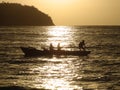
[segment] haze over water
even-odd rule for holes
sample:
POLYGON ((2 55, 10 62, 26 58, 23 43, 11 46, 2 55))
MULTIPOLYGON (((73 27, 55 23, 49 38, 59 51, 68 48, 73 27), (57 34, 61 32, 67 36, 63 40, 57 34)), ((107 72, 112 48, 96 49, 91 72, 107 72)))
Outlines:
POLYGON ((0 87, 14 86, 18 86, 26 88, 24 89, 31 88, 42 89, 59 90, 119 90, 120 88, 120 66, 119 68, 120 62, 120 27, 114 26, 115 27, 109 26, 88 26, 90 27, 84 26, 58 26, 42 27, 36 26, 30 27, 26 27, 22 26, 24 27, 0 27, 0 82, 0 87), (24 54, 20 48, 21 47, 34 47, 38 49, 42 49, 44 47, 49 48, 49 44, 51 43, 56 47, 59 42, 62 48, 62 49, 69 50, 78 50, 78 45, 81 40, 85 40, 87 48, 87 49, 91 51, 91 55, 83 57, 81 56, 62 56, 58 57, 54 56, 52 58, 43 56, 44 57, 24 57, 24 54))

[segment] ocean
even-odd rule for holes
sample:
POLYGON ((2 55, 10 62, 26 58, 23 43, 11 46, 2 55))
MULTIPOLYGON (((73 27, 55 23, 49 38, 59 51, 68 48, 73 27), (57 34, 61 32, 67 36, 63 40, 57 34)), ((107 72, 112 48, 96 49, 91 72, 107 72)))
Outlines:
POLYGON ((120 26, 17 26, 15 27, 0 27, 0 90, 8 90, 12 87, 12 90, 68 90, 120 90, 120 26), (81 40, 85 40, 86 48, 86 49, 91 51, 91 53, 87 56, 74 56, 70 55, 66 56, 62 56, 56 57, 58 56, 48 57, 44 56, 36 57, 25 57, 20 47, 33 47, 37 49, 49 48, 50 43, 52 43, 54 47, 57 47, 58 42, 59 43, 63 50, 78 50, 78 45, 81 40))

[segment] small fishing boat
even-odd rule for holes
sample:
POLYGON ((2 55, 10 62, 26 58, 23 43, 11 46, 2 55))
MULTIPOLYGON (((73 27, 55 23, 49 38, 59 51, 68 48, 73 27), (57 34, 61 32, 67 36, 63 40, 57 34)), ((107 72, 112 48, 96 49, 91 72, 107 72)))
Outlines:
POLYGON ((90 54, 91 51, 79 51, 81 50, 75 51, 61 50, 51 50, 53 51, 49 50, 39 50, 35 48, 31 47, 21 47, 21 49, 25 55, 26 56, 46 56, 59 55, 69 55, 82 56, 88 56, 86 55, 90 54))

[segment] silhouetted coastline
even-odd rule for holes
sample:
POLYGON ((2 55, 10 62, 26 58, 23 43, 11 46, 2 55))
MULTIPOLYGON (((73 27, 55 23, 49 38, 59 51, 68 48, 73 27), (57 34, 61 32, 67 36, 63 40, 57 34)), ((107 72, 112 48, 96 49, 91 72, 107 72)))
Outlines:
POLYGON ((0 26, 50 26, 54 25, 53 21, 52 21, 51 17, 44 13, 40 11, 36 8, 34 6, 20 5, 22 4, 12 3, 0 3, 0 26))

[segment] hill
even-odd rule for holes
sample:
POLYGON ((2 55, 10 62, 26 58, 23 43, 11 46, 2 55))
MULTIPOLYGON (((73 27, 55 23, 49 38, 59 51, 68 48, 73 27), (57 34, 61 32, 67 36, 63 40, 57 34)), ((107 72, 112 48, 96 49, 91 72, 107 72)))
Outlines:
POLYGON ((36 8, 34 6, 20 5, 22 4, 12 3, 0 3, 0 26, 24 26, 22 25, 27 26, 47 26, 54 25, 53 21, 52 21, 51 17, 50 17, 46 14, 40 11, 36 8))

